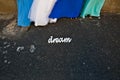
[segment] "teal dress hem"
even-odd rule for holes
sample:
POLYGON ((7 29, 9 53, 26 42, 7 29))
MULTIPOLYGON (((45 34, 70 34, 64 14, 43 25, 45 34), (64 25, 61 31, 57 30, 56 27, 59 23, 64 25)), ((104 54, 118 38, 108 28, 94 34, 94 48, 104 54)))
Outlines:
POLYGON ((88 15, 98 17, 100 17, 100 12, 104 4, 105 0, 85 0, 85 3, 83 7, 82 12, 81 11, 80 17, 84 18, 88 15))

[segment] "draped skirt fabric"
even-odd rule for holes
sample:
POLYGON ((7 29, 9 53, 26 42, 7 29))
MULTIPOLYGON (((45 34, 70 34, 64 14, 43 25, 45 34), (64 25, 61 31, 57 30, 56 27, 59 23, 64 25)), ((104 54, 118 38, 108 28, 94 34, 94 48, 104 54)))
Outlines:
POLYGON ((78 17, 80 13, 83 3, 83 0, 57 0, 57 1, 49 17, 52 18, 59 18, 63 17, 74 18, 78 17))
POLYGON ((87 15, 99 17, 100 16, 100 12, 103 5, 105 1, 106 0, 85 0, 85 3, 81 13, 80 17, 85 18, 86 15, 87 17, 87 15))
POLYGON ((17 0, 18 14, 18 20, 17 25, 23 27, 31 26, 30 25, 30 19, 28 17, 29 11, 31 7, 33 0, 17 0))
POLYGON ((49 20, 49 13, 50 15, 52 8, 53 10, 54 3, 55 5, 56 0, 34 0, 29 14, 29 17, 31 21, 35 22, 35 26, 44 26, 48 24, 49 20))

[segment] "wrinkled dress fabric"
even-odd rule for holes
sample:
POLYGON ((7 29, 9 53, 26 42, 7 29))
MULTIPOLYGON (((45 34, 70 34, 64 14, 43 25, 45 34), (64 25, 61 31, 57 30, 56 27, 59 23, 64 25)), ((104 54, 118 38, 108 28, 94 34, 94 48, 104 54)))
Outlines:
POLYGON ((74 18, 78 17, 81 11, 82 5, 83 7, 83 1, 85 0, 57 0, 57 1, 49 17, 52 18, 62 18, 63 17, 74 18))
POLYGON ((85 16, 89 15, 92 16, 99 17, 100 16, 100 12, 105 1, 106 0, 85 0, 85 3, 81 13, 80 17, 85 18, 85 16))
POLYGON ((29 16, 30 20, 35 23, 35 26, 44 26, 48 24, 49 20, 49 14, 50 14, 53 7, 56 1, 57 0, 34 0, 30 11, 29 16))
POLYGON ((33 0, 17 0, 17 4, 18 14, 17 25, 23 27, 24 27, 30 26, 30 22, 31 23, 29 18, 28 17, 29 11, 31 7, 33 0))

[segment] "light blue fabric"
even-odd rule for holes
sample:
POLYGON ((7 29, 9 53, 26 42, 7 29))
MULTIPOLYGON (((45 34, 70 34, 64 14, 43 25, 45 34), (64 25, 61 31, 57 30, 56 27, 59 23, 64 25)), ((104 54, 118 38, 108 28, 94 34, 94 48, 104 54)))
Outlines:
POLYGON ((81 13, 80 17, 85 18, 85 16, 89 15, 92 16, 99 17, 100 16, 100 12, 103 5, 105 1, 106 0, 85 0, 85 3, 81 13))
POLYGON ((17 25, 23 27, 31 26, 30 25, 30 21, 28 17, 29 11, 31 7, 33 0, 17 0, 18 14, 18 18, 17 25))
POLYGON ((64 17, 75 18, 79 16, 81 9, 83 5, 83 1, 85 0, 57 0, 57 1, 49 17, 52 18, 59 18, 64 17))

